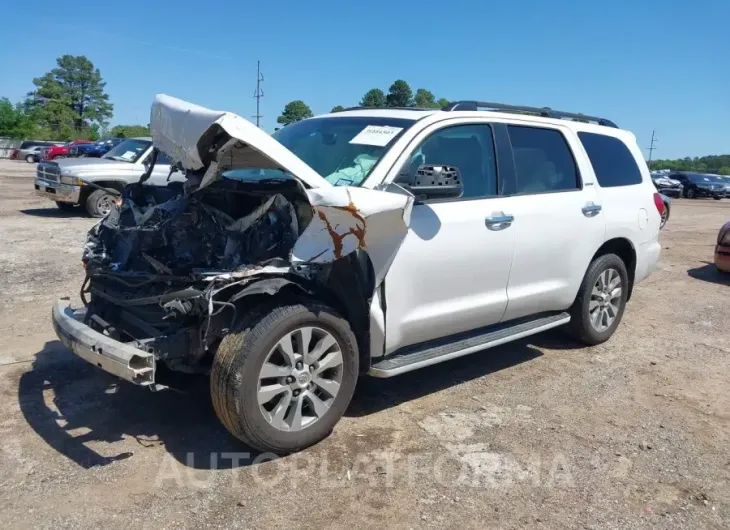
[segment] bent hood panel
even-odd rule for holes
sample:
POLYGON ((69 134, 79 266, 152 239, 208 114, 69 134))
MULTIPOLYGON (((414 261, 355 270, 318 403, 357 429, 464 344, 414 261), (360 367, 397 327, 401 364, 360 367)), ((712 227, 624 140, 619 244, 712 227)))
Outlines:
POLYGON ((235 141, 217 146, 216 161, 218 165, 218 171, 228 168, 242 168, 251 167, 265 169, 279 169, 288 172, 311 188, 328 188, 333 186, 299 158, 270 135, 255 125, 234 113, 211 110, 164 94, 160 94, 155 97, 151 112, 150 128, 155 146, 186 169, 199 170, 206 167, 202 157, 211 150, 213 134, 207 134, 213 128, 221 127, 235 141))

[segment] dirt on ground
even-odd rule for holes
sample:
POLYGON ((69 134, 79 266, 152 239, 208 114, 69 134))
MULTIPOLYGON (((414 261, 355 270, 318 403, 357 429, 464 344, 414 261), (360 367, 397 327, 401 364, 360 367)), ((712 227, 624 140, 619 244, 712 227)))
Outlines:
POLYGON ((50 321, 51 301, 63 295, 77 299, 84 273, 80 259, 86 231, 95 223, 81 212, 63 212, 33 191, 34 164, 0 160, 0 527, 5 528, 430 528, 729 528, 730 516, 730 280, 711 265, 717 231, 730 217, 730 200, 674 200, 669 222, 661 234, 662 252, 659 269, 636 288, 619 328, 609 343, 586 349, 556 331, 387 380, 362 378, 348 412, 328 439, 302 453, 279 459, 252 451, 228 434, 213 414, 206 377, 187 377, 184 391, 153 392, 119 381, 74 356, 57 341, 50 321))

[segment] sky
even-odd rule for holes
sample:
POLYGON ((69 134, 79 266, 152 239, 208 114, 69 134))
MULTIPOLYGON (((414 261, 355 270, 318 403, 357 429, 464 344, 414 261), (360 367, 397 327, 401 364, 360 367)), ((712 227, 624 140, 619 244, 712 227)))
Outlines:
POLYGON ((371 0, 355 3, 344 0, 215 1, 137 0, 103 4, 86 3, 67 10, 57 2, 36 0, 29 20, 24 9, 3 10, 0 38, 0 96, 19 102, 32 87, 32 79, 54 68, 56 58, 64 54, 85 55, 100 69, 115 112, 112 124, 147 124, 153 95, 163 92, 217 110, 229 110, 253 121, 255 112, 256 62, 260 59, 263 75, 262 126, 271 132, 286 102, 301 98, 317 114, 328 112, 334 105, 355 106, 370 87, 386 90, 397 79, 405 79, 413 89, 424 88, 450 100, 469 99, 552 108, 604 117, 635 133, 642 148, 649 147, 653 129, 658 139, 653 159, 730 153, 730 0, 614 0, 607 2, 564 0, 448 0, 371 0))

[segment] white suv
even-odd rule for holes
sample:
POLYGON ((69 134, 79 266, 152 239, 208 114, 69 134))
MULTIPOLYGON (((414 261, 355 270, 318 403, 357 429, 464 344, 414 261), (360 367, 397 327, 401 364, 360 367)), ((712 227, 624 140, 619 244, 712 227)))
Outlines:
POLYGON ((326 437, 348 407, 359 375, 390 377, 561 326, 582 342, 593 345, 608 340, 617 328, 634 285, 649 274, 659 258, 658 234, 663 203, 654 187, 634 136, 604 119, 550 110, 475 102, 456 102, 441 110, 405 109, 351 109, 290 124, 272 137, 233 113, 212 111, 161 94, 154 102, 151 120, 154 144, 187 174, 186 184, 148 185, 145 177, 125 189, 121 205, 90 232, 84 256, 88 276, 82 291, 84 307, 72 310, 68 298, 57 301, 52 315, 57 334, 77 355, 124 379, 154 389, 164 388, 157 365, 191 373, 210 373, 214 409, 229 431, 255 448, 283 453, 301 449, 326 437))

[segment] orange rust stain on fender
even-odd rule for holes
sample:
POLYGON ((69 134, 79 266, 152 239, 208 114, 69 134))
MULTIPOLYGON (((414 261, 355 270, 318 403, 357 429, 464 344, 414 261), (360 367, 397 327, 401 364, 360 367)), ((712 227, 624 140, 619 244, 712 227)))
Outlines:
POLYGON ((344 236, 337 233, 332 227, 324 212, 318 211, 317 213, 319 217, 325 225, 328 232, 332 240, 333 244, 333 251, 335 259, 341 258, 342 250, 342 240, 344 236))

